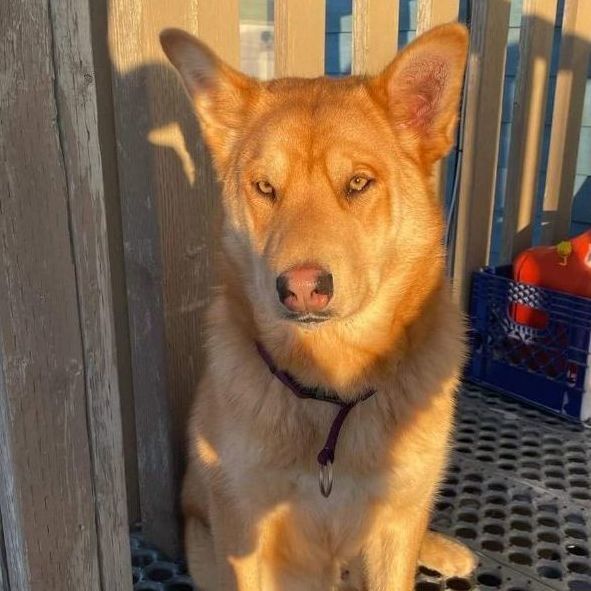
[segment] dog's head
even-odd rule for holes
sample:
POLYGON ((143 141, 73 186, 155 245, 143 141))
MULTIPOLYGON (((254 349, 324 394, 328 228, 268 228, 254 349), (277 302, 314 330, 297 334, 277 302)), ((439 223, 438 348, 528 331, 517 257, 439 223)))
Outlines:
POLYGON ((409 308, 440 281, 443 267, 441 209, 433 188, 433 165, 452 148, 467 49, 467 31, 458 24, 435 28, 406 47, 381 74, 371 77, 288 79, 261 82, 241 74, 220 60, 207 46, 181 30, 165 30, 160 37, 165 52, 180 73, 190 95, 222 183, 225 212, 224 248, 246 289, 255 317, 261 322, 281 323, 296 331, 372 316, 372 307, 386 305, 395 312, 409 308))

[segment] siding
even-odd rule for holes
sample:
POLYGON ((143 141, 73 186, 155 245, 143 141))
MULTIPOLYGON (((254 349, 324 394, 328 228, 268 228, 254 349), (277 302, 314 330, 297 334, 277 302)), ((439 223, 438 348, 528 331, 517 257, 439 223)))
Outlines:
MULTIPOLYGON (((494 265, 499 253, 500 223, 502 219, 507 169, 507 163, 515 82, 519 60, 519 41, 522 0, 512 0, 510 26, 508 42, 501 138, 499 157, 495 211, 495 227, 493 232, 492 261, 494 265)), ((571 236, 591 227, 591 69, 589 69, 577 163, 577 174, 574 192, 574 200, 572 213, 571 236)), ((559 0, 558 15, 556 19, 549 85, 548 104, 546 111, 546 124, 543 140, 537 201, 536 230, 533 240, 538 240, 540 236, 540 226, 544 219, 542 204, 546 169, 547 165, 552 116, 560 47, 560 32, 564 0, 559 0)))

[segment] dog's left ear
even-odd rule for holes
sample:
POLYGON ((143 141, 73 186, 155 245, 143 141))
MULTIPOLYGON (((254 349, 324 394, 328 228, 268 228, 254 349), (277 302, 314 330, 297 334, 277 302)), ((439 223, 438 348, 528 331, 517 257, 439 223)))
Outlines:
POLYGON ((437 26, 419 37, 396 56, 392 63, 380 74, 370 81, 370 87, 385 105, 394 128, 399 136, 411 150, 418 150, 417 155, 426 165, 430 165, 447 154, 453 144, 468 47, 468 33, 466 28, 458 23, 437 26))
POLYGON ((160 41, 165 54, 178 71, 191 98, 205 139, 219 168, 223 166, 229 154, 232 144, 244 123, 249 104, 260 87, 258 82, 234 69, 217 56, 208 46, 188 33, 178 29, 166 29, 160 33, 160 41))

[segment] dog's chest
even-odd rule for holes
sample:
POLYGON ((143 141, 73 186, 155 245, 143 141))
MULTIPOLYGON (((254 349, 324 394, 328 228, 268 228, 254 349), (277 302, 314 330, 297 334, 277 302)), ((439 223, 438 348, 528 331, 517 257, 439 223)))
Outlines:
POLYGON ((241 487, 242 492, 249 488, 251 493, 239 499, 243 514, 266 516, 258 524, 269 531, 278 532, 282 547, 289 548, 290 554, 298 553, 302 547, 327 561, 334 560, 347 561, 359 553, 373 520, 371 500, 380 488, 379 477, 372 476, 363 480, 335 466, 333 490, 327 499, 320 492, 317 467, 306 471, 299 469, 278 469, 270 472, 258 470, 255 466, 246 467, 250 474, 236 475, 236 485, 241 487))
MULTIPOLYGON (((319 483, 319 464, 315 461, 316 446, 307 445, 308 451, 286 459, 281 450, 285 442, 277 440, 275 452, 269 450, 268 443, 260 440, 253 441, 251 429, 234 429, 231 443, 228 439, 221 452, 221 459, 225 467, 224 471, 236 501, 245 515, 269 515, 274 513, 285 514, 284 518, 297 523, 297 529, 309 540, 330 540, 329 544, 335 553, 344 554, 355 553, 358 544, 370 522, 369 508, 375 505, 375 501, 386 495, 391 477, 379 472, 361 474, 349 463, 347 449, 355 444, 354 433, 349 433, 341 442, 333 470, 333 489, 328 499, 322 495, 319 483)), ((302 448, 302 442, 294 438, 292 446, 302 448)))

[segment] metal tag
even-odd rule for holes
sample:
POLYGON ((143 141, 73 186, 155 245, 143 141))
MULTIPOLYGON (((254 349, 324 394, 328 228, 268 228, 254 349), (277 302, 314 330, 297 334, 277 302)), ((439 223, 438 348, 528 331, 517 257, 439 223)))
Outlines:
POLYGON ((331 493, 333 485, 333 468, 332 463, 329 459, 326 465, 320 465, 319 478, 320 491, 325 498, 329 497, 331 493))

